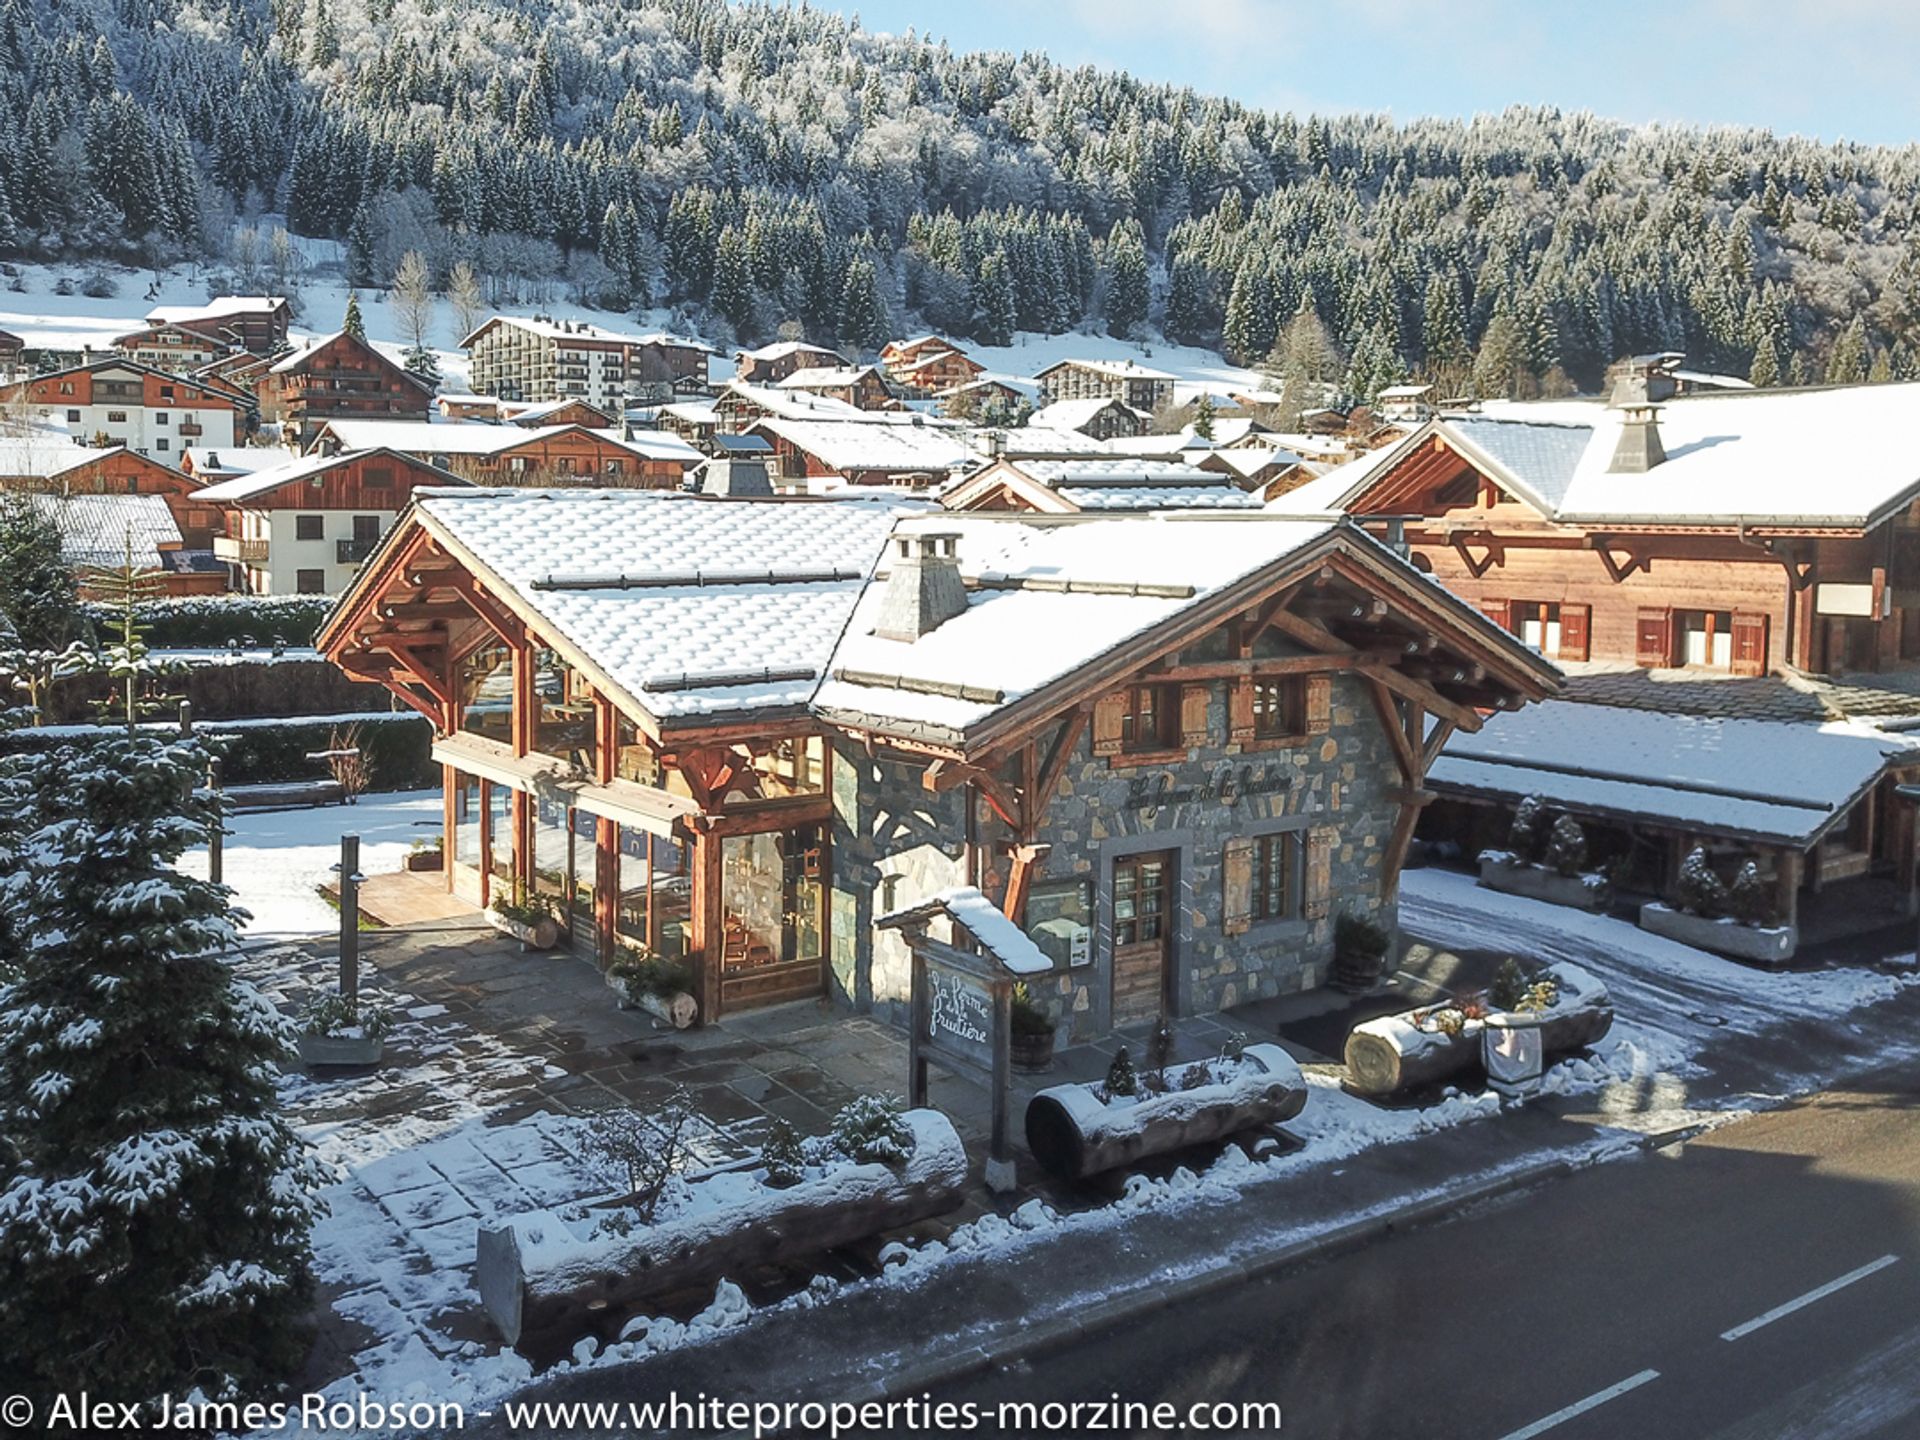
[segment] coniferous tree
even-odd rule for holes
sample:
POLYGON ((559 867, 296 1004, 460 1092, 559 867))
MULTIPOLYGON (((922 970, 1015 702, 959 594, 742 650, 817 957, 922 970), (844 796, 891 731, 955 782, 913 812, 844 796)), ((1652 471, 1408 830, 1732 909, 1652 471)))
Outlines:
POLYGON ((7 760, 8 778, 31 803, 8 813, 17 839, 0 849, 5 907, 15 915, 0 993, 0 1341, 15 1388, 44 1404, 55 1391, 87 1391, 93 1400, 143 1404, 162 1394, 253 1395, 288 1377, 305 1349, 300 1328, 309 1302, 308 1235, 316 1210, 317 1167, 275 1109, 276 1067, 287 1051, 286 1027, 264 998, 237 979, 221 954, 236 942, 229 890, 181 874, 174 862, 217 821, 217 803, 200 790, 209 753, 196 741, 129 733, 85 749, 58 747, 7 760))
POLYGON ((975 335, 982 343, 992 346, 1003 346, 1010 343, 1017 325, 1017 314, 1015 296, 1004 252, 996 250, 982 262, 975 292, 980 314, 975 326, 975 335))
POLYGON ((4 613, 18 644, 30 650, 60 650, 76 636, 79 624, 76 586, 72 570, 62 557, 62 536, 48 513, 23 491, 0 491, 0 613, 4 613))
POLYGON ((343 334, 363 342, 367 339, 365 326, 356 290, 349 290, 341 327, 343 334))
POLYGON ((839 337, 844 344, 858 352, 870 353, 879 349, 888 339, 890 323, 885 303, 880 293, 875 266, 863 258, 849 265, 840 298, 838 329, 839 337))
POLYGON ((1127 338, 1144 325, 1148 317, 1149 293, 1148 265, 1144 242, 1135 226, 1116 226, 1109 240, 1109 271, 1105 307, 1109 333, 1117 337, 1127 338))

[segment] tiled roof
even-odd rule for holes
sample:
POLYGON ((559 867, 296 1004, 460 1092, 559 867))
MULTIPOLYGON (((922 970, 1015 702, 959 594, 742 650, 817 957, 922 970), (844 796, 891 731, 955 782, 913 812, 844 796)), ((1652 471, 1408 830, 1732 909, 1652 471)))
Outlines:
POLYGON ((118 569, 131 557, 135 567, 149 569, 164 565, 160 547, 178 547, 183 540, 163 495, 29 495, 32 504, 51 518, 61 537, 62 558, 71 566, 118 569))

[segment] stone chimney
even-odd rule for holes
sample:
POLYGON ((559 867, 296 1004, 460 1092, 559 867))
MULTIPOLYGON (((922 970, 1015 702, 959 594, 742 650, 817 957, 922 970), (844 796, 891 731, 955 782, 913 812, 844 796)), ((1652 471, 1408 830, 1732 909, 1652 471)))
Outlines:
POLYGON ((1658 405, 1641 402, 1622 406, 1623 416, 1621 433, 1608 469, 1610 473, 1646 473, 1664 462, 1666 457, 1657 422, 1658 405))
POLYGON ((913 642, 968 609, 956 552, 958 534, 923 532, 894 537, 897 550, 887 582, 874 634, 882 638, 913 642))
POLYGON ((698 488, 700 494, 738 497, 771 497, 774 493, 765 463, 758 460, 721 458, 708 460, 701 468, 698 488))

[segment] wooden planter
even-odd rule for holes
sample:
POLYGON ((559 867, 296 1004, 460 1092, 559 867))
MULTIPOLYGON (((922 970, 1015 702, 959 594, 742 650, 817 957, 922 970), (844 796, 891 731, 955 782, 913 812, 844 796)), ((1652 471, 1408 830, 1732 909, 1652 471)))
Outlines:
POLYGON ((556 1216, 542 1211, 514 1217, 501 1227, 478 1231, 475 1280, 485 1310, 507 1342, 537 1354, 559 1354, 597 1323, 646 1307, 658 1298, 842 1246, 955 1209, 964 1199, 968 1170, 966 1152, 950 1121, 936 1110, 914 1110, 904 1117, 914 1136, 913 1153, 899 1166, 845 1162, 787 1189, 768 1188, 757 1177, 733 1172, 693 1182, 695 1197, 680 1216, 633 1228, 628 1235, 604 1234, 581 1240, 556 1216))
POLYGON ((1590 883, 1587 876, 1568 877, 1544 867, 1502 859, 1481 858, 1480 863, 1480 884, 1494 890, 1548 903, 1595 912, 1604 910, 1610 898, 1610 887, 1604 883, 1590 883))
MULTIPOLYGON (((1346 1088, 1360 1095, 1385 1096, 1441 1081, 1480 1068, 1483 1023, 1469 1019, 1455 1036, 1414 1025, 1409 1013, 1368 1021, 1352 1030, 1345 1045, 1346 1088)), ((1605 986, 1584 971, 1563 963, 1546 971, 1561 984, 1556 1004, 1545 1012, 1540 1026, 1544 1052, 1549 1056, 1589 1046, 1605 1036, 1611 1025, 1614 1013, 1605 986)))
POLYGON ((558 944, 560 936, 559 922, 548 916, 532 926, 510 918, 490 909, 485 912, 488 922, 497 930, 519 939, 528 951, 542 951, 552 949, 558 944))
POLYGON ((302 1033, 297 1039, 298 1056, 307 1069, 376 1066, 382 1060, 384 1043, 381 1037, 322 1036, 302 1033))
POLYGON ((1188 1091, 1177 1088, 1187 1066, 1174 1066, 1167 1072, 1175 1089, 1128 1103, 1103 1103, 1096 1084, 1079 1083, 1052 1087, 1035 1094, 1024 1118, 1028 1148, 1044 1168, 1060 1178, 1084 1178, 1184 1147, 1214 1141, 1255 1125, 1281 1123, 1298 1115, 1305 1106, 1308 1090, 1297 1063, 1276 1045, 1248 1045, 1232 1077, 1188 1091))
POLYGON ((1057 1031, 1051 1027, 1041 1032, 1027 1033, 1015 1030, 1011 1033, 1009 1041, 1011 1063, 1014 1069, 1027 1073, 1044 1073, 1052 1068, 1057 1031))
POLYGON ((1657 901, 1642 905, 1639 918, 1641 928, 1670 939, 1708 951, 1764 965, 1778 965, 1791 959, 1797 948, 1797 926, 1753 926, 1728 918, 1712 919, 1678 910, 1657 901))
POLYGON ((404 866, 410 872, 436 872, 442 870, 444 862, 444 851, 437 848, 408 853, 404 866))

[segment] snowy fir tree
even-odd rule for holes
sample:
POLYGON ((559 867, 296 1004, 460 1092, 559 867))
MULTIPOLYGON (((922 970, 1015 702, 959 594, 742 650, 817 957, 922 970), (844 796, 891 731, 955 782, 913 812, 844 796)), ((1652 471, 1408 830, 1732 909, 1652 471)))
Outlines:
POLYGON ((364 342, 367 338, 365 326, 360 307, 357 291, 349 290, 341 325, 342 333, 350 337, 364 342))
POLYGON ((125 538, 123 563, 117 570, 95 573, 90 584, 110 615, 109 639, 100 656, 100 664, 113 683, 110 695, 97 703, 102 719, 123 724, 130 735, 139 722, 167 710, 179 697, 155 695, 154 683, 171 672, 171 667, 152 656, 141 608, 166 593, 163 578, 136 565, 130 531, 125 538))
POLYGON ((0 610, 10 624, 13 643, 25 648, 52 651, 64 648, 75 636, 79 624, 76 586, 72 570, 62 558, 62 540, 48 512, 23 492, 10 490, 0 493, 0 610))
POLYGON ((1144 326, 1148 318, 1149 296, 1148 262, 1143 238, 1137 226, 1116 226, 1108 242, 1108 273, 1105 309, 1109 333, 1125 339, 1144 326))
POLYGON ((197 741, 135 734, 8 759, 4 776, 23 803, 8 812, 0 893, 15 919, 0 997, 0 1346, 13 1388, 43 1403, 54 1391, 87 1391, 95 1399, 142 1404, 163 1393, 256 1394, 289 1376, 305 1349, 300 1325, 309 1300, 308 1235, 317 1210, 318 1167, 275 1110, 276 1067, 288 1050, 284 1022, 266 1000, 236 978, 223 956, 237 939, 228 890, 181 874, 174 863, 216 823, 217 807, 199 790, 209 752, 197 741))
POLYGON ((402 363, 405 370, 433 388, 437 389, 442 379, 437 352, 421 343, 410 346, 403 352, 402 363))

